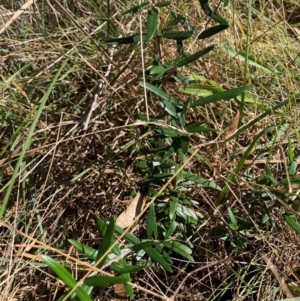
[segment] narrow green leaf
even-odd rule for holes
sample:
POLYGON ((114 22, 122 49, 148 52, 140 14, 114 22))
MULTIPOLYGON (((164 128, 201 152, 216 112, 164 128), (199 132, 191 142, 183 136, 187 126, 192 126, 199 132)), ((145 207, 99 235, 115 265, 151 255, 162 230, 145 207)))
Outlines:
POLYGON ((192 254, 192 250, 186 246, 181 243, 177 241, 173 241, 171 242, 167 241, 163 241, 162 244, 168 248, 184 257, 190 261, 190 262, 194 262, 194 261, 193 257, 189 254, 192 254))
MULTIPOLYGON (((132 234, 127 232, 124 237, 124 238, 127 242, 135 244, 139 244, 141 241, 136 237, 132 234)), ((115 226, 115 232, 117 232, 119 234, 123 234, 124 231, 125 230, 120 227, 116 225, 115 226)))
POLYGON ((161 34, 161 36, 168 39, 179 40, 185 40, 193 36, 194 34, 194 32, 192 31, 163 31, 161 34))
POLYGON ((288 172, 290 176, 294 176, 297 170, 298 164, 296 160, 295 160, 291 162, 290 161, 290 165, 288 169, 288 172))
POLYGON ((150 72, 150 74, 162 74, 169 70, 171 68, 166 68, 166 67, 162 65, 159 65, 151 67, 150 72))
POLYGON ((160 89, 152 85, 153 84, 146 83, 146 85, 145 86, 143 82, 139 82, 139 85, 146 88, 160 97, 161 99, 160 103, 163 108, 168 114, 176 119, 181 121, 182 117, 182 113, 183 111, 182 106, 177 99, 176 99, 160 89))
POLYGON ((224 7, 227 7, 230 2, 230 0, 224 0, 224 7))
POLYGON ((149 208, 146 224, 146 231, 148 239, 152 238, 152 234, 154 238, 157 239, 158 235, 157 225, 154 208, 154 204, 152 203, 149 208))
POLYGON ((233 230, 237 230, 238 229, 238 225, 235 217, 233 212, 232 212, 231 208, 226 209, 228 210, 229 217, 230 221, 230 225, 233 230))
POLYGON ((129 281, 128 280, 121 277, 110 276, 106 276, 105 275, 101 276, 93 276, 85 279, 84 284, 95 287, 102 287, 110 285, 119 284, 125 284, 129 281))
POLYGON ((148 241, 144 241, 138 244, 133 245, 131 248, 133 251, 138 252, 140 250, 144 250, 146 248, 152 247, 154 243, 154 241, 152 240, 146 240, 148 241))
POLYGON ((289 136, 288 139, 288 156, 289 162, 295 161, 294 160, 294 155, 293 144, 289 136))
POLYGON ((188 134, 182 133, 182 131, 180 131, 175 128, 174 129, 170 128, 163 128, 161 129, 161 133, 165 138, 169 138, 172 137, 170 138, 181 137, 188 137, 188 134))
MULTIPOLYGON (((131 285, 128 284, 124 284, 125 289, 129 297, 129 298, 133 299, 134 295, 133 289, 131 285)), ((120 275, 122 276, 125 274, 120 275)))
POLYGON ((99 232, 100 236, 104 237, 107 229, 105 222, 99 217, 96 218, 97 225, 99 232))
POLYGON ((286 222, 299 236, 300 234, 300 227, 299 222, 298 224, 295 220, 296 216, 288 213, 284 213, 283 215, 286 222))
POLYGON ((143 42, 144 41, 146 41, 147 37, 144 33, 142 36, 139 34, 135 35, 133 35, 131 36, 118 38, 105 40, 105 43, 108 45, 115 45, 128 44, 140 42, 142 37, 143 42))
POLYGON ((210 7, 209 2, 208 0, 199 0, 201 6, 204 12, 207 16, 211 16, 211 15, 213 12, 210 7))
POLYGON ((225 25, 228 25, 228 22, 220 15, 216 13, 212 13, 211 16, 211 18, 217 22, 217 23, 225 25))
POLYGON ((178 205, 178 199, 174 197, 171 197, 169 201, 169 216, 170 220, 174 220, 173 219, 176 214, 176 212, 178 205))
POLYGON ((189 208, 184 205, 180 204, 177 205, 176 211, 177 215, 181 216, 182 217, 186 220, 190 220, 188 219, 191 218, 195 220, 196 222, 198 219, 198 218, 194 210, 193 210, 189 208))
POLYGON ((85 245, 75 240, 71 239, 67 240, 80 252, 84 254, 90 259, 94 261, 96 260, 98 252, 99 251, 95 249, 85 245))
POLYGON ((119 263, 112 263, 110 266, 111 270, 115 272, 116 273, 120 274, 136 272, 144 269, 147 268, 147 265, 123 265, 119 263))
POLYGON ((200 122, 194 122, 185 126, 185 130, 190 133, 194 133, 207 132, 219 132, 216 129, 203 126, 200 126, 204 123, 200 122))
POLYGON ((200 33, 200 36, 199 34, 198 39, 204 39, 212 36, 228 28, 230 26, 226 24, 221 24, 209 28, 200 33))
POLYGON ((170 5, 172 3, 169 1, 161 1, 163 2, 159 2, 155 3, 155 6, 159 8, 161 7, 165 7, 170 5))
POLYGON ((146 248, 145 251, 150 258, 155 262, 156 262, 162 266, 166 271, 171 272, 172 272, 172 269, 168 262, 153 248, 146 248))
POLYGON ((184 155, 185 154, 186 154, 189 148, 190 142, 190 138, 187 136, 182 136, 181 139, 181 149, 184 155))
POLYGON ((150 41, 154 36, 157 30, 158 22, 158 13, 157 9, 153 8, 152 8, 148 11, 146 27, 147 31, 146 37, 146 41, 150 41))
POLYGON ((146 82, 144 85, 144 82, 139 82, 139 85, 142 87, 144 87, 150 91, 157 95, 163 99, 164 99, 176 105, 181 105, 179 101, 175 98, 171 96, 165 92, 151 84, 146 82))
POLYGON ((212 181, 205 178, 199 176, 195 174, 190 173, 186 173, 185 175, 184 173, 184 180, 187 181, 209 187, 213 188, 220 191, 221 189, 217 184, 212 181))
MULTIPOLYGON (((60 264, 50 257, 45 255, 41 255, 41 257, 47 264, 54 273, 70 288, 74 288, 77 284, 76 280, 75 280, 65 267, 60 264)), ((80 301, 92 301, 92 300, 88 294, 80 287, 79 287, 77 288, 76 288, 75 292, 77 296, 80 301)))
POLYGON ((130 9, 122 13, 122 15, 130 15, 134 14, 143 9, 149 6, 151 4, 148 2, 144 2, 146 3, 143 3, 139 5, 134 6, 130 9))
POLYGON ((232 89, 222 92, 218 93, 205 97, 201 98, 196 100, 190 104, 191 107, 200 106, 202 106, 206 104, 218 101, 224 99, 228 99, 233 98, 241 94, 245 91, 253 88, 251 87, 253 86, 243 86, 236 88, 232 89))
POLYGON ((168 239, 174 232, 176 228, 177 224, 175 221, 176 215, 176 213, 173 218, 175 220, 172 220, 169 227, 166 232, 165 237, 165 239, 168 239))
POLYGON ((177 60, 176 64, 174 64, 174 67, 180 67, 185 66, 195 61, 199 58, 201 57, 212 50, 216 46, 212 45, 197 52, 183 59, 177 60))
MULTIPOLYGON (((113 237, 114 231, 115 221, 113 217, 110 220, 110 221, 105 234, 101 243, 99 247, 97 256, 96 261, 98 261, 107 251, 110 247, 114 241, 113 237)), ((106 256, 98 263, 97 267, 101 267, 101 266, 104 262, 106 258, 106 256)))
MULTIPOLYGON (((169 264, 168 263, 155 249, 151 248, 145 248, 144 250, 149 257, 154 261, 158 263, 167 271, 172 272, 172 270, 169 264)), ((138 239, 133 235, 129 233, 126 233, 124 237, 124 239, 131 243, 136 244, 140 243, 140 240, 138 239)), ((121 234, 125 231, 123 229, 115 225, 115 231, 120 234, 121 234)))
POLYGON ((173 18, 167 25, 165 29, 166 30, 168 28, 178 25, 180 22, 181 24, 181 21, 185 19, 183 15, 175 13, 176 12, 171 12, 171 13, 173 17, 173 18))

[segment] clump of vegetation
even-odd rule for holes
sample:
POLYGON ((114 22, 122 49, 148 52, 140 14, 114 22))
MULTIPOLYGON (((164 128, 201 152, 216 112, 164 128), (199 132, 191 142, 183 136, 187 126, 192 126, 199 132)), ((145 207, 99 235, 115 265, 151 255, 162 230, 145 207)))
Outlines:
POLYGON ((183 3, 179 1, 102 3, 86 0, 59 2, 29 1, 25 4, 6 2, 2 5, 3 15, 0 23, 1 49, 2 99, 0 103, 1 141, 1 222, 2 268, 1 295, 3 299, 70 300, 142 300, 146 298, 156 300, 297 300, 299 295, 299 170, 298 102, 299 98, 299 3, 291 1, 258 1, 202 0, 183 3))

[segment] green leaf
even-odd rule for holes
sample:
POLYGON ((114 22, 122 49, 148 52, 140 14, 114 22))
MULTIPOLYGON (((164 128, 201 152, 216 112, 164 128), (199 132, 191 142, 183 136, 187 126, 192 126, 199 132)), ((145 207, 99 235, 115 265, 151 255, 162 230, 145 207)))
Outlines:
POLYGON ((221 188, 215 183, 214 182, 207 179, 199 176, 195 174, 190 173, 186 173, 185 175, 184 173, 184 180, 193 183, 199 184, 204 186, 213 188, 217 190, 221 191, 221 188))
POLYGON ((162 33, 161 31, 161 36, 168 39, 179 40, 185 40, 193 36, 194 34, 194 32, 192 31, 163 31, 162 33))
POLYGON ((165 239, 168 239, 174 232, 176 228, 177 224, 175 221, 176 215, 174 215, 173 219, 175 220, 172 220, 168 229, 166 232, 165 237, 165 239))
POLYGON ((193 257, 189 254, 192 254, 192 250, 186 246, 181 243, 177 241, 173 241, 171 242, 167 241, 163 241, 162 244, 168 248, 184 257, 190 261, 190 262, 194 262, 194 261, 193 257))
POLYGON ((288 139, 288 156, 289 162, 295 161, 294 160, 294 155, 293 144, 289 136, 288 139))
MULTIPOLYGON (((41 255, 41 257, 47 264, 54 273, 70 288, 74 288, 77 284, 76 280, 75 280, 65 267, 60 264, 50 257, 45 255, 41 255)), ((80 301, 92 301, 92 300, 88 294, 80 287, 76 288, 75 293, 80 301)))
POLYGON ((103 256, 111 246, 114 241, 113 237, 114 231, 115 221, 113 217, 110 220, 110 221, 105 234, 101 243, 98 250, 98 254, 96 260, 97 262, 102 256, 103 258, 98 264, 97 267, 101 267, 106 258, 106 256, 104 257, 103 256))
POLYGON ((176 212, 178 205, 178 199, 179 198, 171 197, 169 201, 169 216, 170 220, 174 220, 173 219, 176 214, 176 212))
POLYGON ((231 208, 226 209, 228 210, 229 217, 230 221, 230 226, 233 230, 237 230, 238 229, 238 225, 235 217, 233 212, 232 212, 231 208))
POLYGON ((146 41, 147 40, 147 36, 145 34, 141 35, 139 34, 137 35, 133 35, 131 36, 118 38, 105 40, 105 43, 108 45, 115 45, 128 44, 140 42, 142 37, 142 41, 146 41))
POLYGON ((204 39, 212 36, 228 28, 230 26, 227 24, 221 24, 209 28, 200 33, 200 36, 199 34, 198 39, 204 39))
POLYGON ((96 218, 97 225, 99 232, 100 236, 104 237, 106 232, 107 228, 104 221, 99 217, 96 218))
POLYGON ((158 236, 157 225, 154 208, 154 204, 152 203, 149 208, 146 224, 146 231, 148 239, 152 238, 152 234, 153 236, 156 240, 158 236))
POLYGON ((102 275, 104 276, 94 276, 87 278, 84 280, 84 284, 95 287, 102 287, 110 285, 119 284, 125 284, 129 281, 127 279, 120 277, 110 276, 106 276, 102 275))
POLYGON ((111 270, 115 272, 116 273, 120 274, 136 272, 144 269, 147 268, 147 265, 123 265, 119 263, 112 263, 110 266, 111 270))
POLYGON ((155 3, 155 6, 160 8, 161 7, 165 7, 170 5, 172 3, 169 1, 161 1, 163 2, 159 2, 155 3))
POLYGON ((144 84, 144 82, 139 82, 139 85, 146 88, 160 97, 161 99, 160 103, 163 108, 168 114, 176 119, 181 120, 182 118, 182 113, 183 111, 182 106, 177 99, 169 95, 165 92, 149 83, 144 84))
POLYGON ((143 9, 149 6, 151 4, 148 2, 144 2, 146 3, 143 3, 139 5, 134 6, 130 9, 122 13, 124 15, 130 15, 134 14, 143 9))
POLYGON ((283 214, 283 215, 286 222, 299 236, 300 234, 300 227, 299 222, 298 224, 295 220, 296 218, 294 214, 286 213, 283 214))
POLYGON ((190 142, 190 138, 187 136, 182 136, 181 139, 181 144, 180 146, 183 153, 184 154, 186 154, 189 148, 190 142))
POLYGON ((174 67, 180 67, 185 66, 195 61, 199 58, 201 57, 212 50, 216 46, 212 45, 197 52, 185 58, 177 60, 177 61, 174 65, 174 67))
POLYGON ((173 18, 167 25, 165 29, 178 25, 180 22, 181 24, 181 21, 185 19, 183 15, 175 13, 176 12, 171 12, 171 14, 173 18))
POLYGON ((211 16, 213 12, 210 7, 209 2, 208 0, 199 0, 201 6, 204 12, 207 16, 211 16))
POLYGON ((140 250, 144 250, 146 248, 152 247, 154 243, 154 241, 152 240, 149 240, 142 242, 138 244, 133 245, 131 248, 133 251, 138 252, 140 250))
POLYGON ((169 70, 171 68, 166 68, 165 66, 161 65, 156 65, 158 66, 154 66, 150 68, 150 73, 151 75, 156 74, 162 74, 169 70))
POLYGON ((146 41, 150 41, 154 36, 156 32, 158 24, 158 13, 157 9, 153 8, 152 8, 148 11, 146 27, 147 31, 146 37, 146 41))
POLYGON ((190 133, 194 133, 207 132, 217 132, 219 131, 213 128, 210 128, 202 126, 200 126, 204 123, 200 122, 194 122, 185 126, 185 130, 190 133))
POLYGON ((217 22, 217 23, 225 25, 228 25, 228 22, 220 15, 216 13, 212 13, 211 16, 211 18, 217 22))
POLYGON ((145 251, 150 258, 154 261, 161 265, 166 271, 171 272, 172 272, 172 269, 168 262, 153 248, 149 248, 145 249, 145 251))
POLYGON ((94 261, 96 260, 98 252, 99 251, 95 249, 85 245, 75 240, 71 239, 67 240, 74 246, 75 246, 78 251, 84 254, 90 259, 94 261))
POLYGON ((224 99, 228 99, 233 98, 241 94, 245 91, 253 88, 251 87, 253 86, 240 86, 242 87, 232 89, 222 92, 205 97, 201 98, 196 100, 190 104, 191 107, 200 106, 202 106, 206 104, 218 101, 224 99))
POLYGON ((176 211, 177 215, 178 215, 185 219, 185 220, 189 220, 190 217, 196 221, 198 220, 198 218, 194 210, 193 210, 189 208, 184 205, 180 204, 178 204, 177 208, 176 206, 176 211))
POLYGON ((297 166, 298 166, 297 160, 295 160, 291 162, 289 168, 288 167, 288 172, 290 176, 294 176, 297 170, 297 166))
POLYGON ((144 85, 144 82, 139 82, 139 85, 142 87, 144 87, 150 91, 157 95, 163 99, 164 99, 176 105, 181 105, 179 101, 175 98, 171 96, 165 92, 151 84, 146 82, 144 85))
MULTIPOLYGON (((124 239, 128 242, 134 244, 139 244, 141 241, 136 237, 132 234, 127 232, 124 236, 124 239)), ((115 232, 117 232, 119 234, 123 234, 124 231, 125 230, 120 227, 116 225, 115 226, 115 232)))
POLYGON ((162 128, 160 131, 162 135, 166 138, 171 137, 171 138, 180 137, 188 137, 188 134, 182 133, 182 131, 178 130, 175 128, 174 129, 170 128, 162 128))
POLYGON ((156 182, 163 180, 168 179, 174 174, 170 173, 163 173, 159 174, 156 174, 152 176, 145 179, 144 182, 145 183, 152 183, 150 182, 158 183, 156 182))

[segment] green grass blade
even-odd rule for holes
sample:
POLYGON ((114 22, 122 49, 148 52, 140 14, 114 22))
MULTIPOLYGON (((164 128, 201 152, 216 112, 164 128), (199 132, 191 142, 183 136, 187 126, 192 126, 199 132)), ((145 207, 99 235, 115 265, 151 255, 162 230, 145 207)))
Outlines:
POLYGON ((206 104, 211 103, 224 99, 228 99, 233 98, 241 94, 245 91, 253 88, 251 87, 253 86, 243 86, 236 88, 232 89, 222 92, 218 93, 205 97, 201 98, 196 100, 189 105, 192 107, 199 106, 203 106, 206 104))
MULTIPOLYGON (((13 173, 9 182, 9 184, 1 205, 0 210, 0 220, 1 220, 5 211, 11 192, 14 184, 19 172, 19 169, 22 163, 25 156, 26 152, 29 148, 31 144, 33 134, 47 101, 50 94, 52 92, 55 85, 62 71, 65 67, 69 60, 69 56, 63 63, 57 72, 49 86, 46 92, 39 102, 39 106, 33 121, 30 128, 23 147, 21 152, 18 158, 18 160, 13 173)), ((71 51, 70 56, 72 53, 71 51)))

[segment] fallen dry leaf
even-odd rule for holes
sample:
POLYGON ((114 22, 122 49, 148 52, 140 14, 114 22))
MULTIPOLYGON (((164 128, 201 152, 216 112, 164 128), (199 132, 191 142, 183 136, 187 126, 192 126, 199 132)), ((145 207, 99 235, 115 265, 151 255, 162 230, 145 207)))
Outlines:
POLYGON ((122 301, 127 300, 127 293, 123 284, 115 284, 114 287, 114 297, 113 301, 122 301))
POLYGON ((122 212, 116 220, 116 225, 122 228, 126 228, 132 224, 135 218, 143 209, 145 205, 146 199, 146 194, 139 192, 134 198, 127 208, 122 212))
POLYGON ((240 113, 238 110, 237 113, 232 122, 227 128, 225 132, 225 139, 229 137, 234 134, 238 127, 239 120, 240 114, 240 113))

